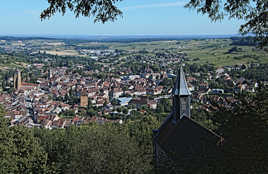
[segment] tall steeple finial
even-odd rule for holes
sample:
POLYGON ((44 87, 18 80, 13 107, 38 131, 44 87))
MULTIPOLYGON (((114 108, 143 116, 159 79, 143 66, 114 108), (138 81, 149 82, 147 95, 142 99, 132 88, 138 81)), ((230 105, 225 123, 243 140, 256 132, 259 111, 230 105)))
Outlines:
POLYGON ((190 118, 190 98, 191 94, 188 88, 184 73, 182 68, 181 66, 177 73, 177 77, 174 88, 173 89, 173 117, 175 117, 175 119, 180 119, 184 116, 186 116, 190 118))

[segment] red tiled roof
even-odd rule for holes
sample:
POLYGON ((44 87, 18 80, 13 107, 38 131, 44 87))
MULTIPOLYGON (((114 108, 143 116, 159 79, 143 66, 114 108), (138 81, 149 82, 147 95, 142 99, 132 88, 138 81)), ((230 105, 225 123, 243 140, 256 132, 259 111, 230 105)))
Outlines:
POLYGON ((28 83, 24 82, 23 81, 22 86, 30 86, 34 87, 38 86, 38 84, 28 83))

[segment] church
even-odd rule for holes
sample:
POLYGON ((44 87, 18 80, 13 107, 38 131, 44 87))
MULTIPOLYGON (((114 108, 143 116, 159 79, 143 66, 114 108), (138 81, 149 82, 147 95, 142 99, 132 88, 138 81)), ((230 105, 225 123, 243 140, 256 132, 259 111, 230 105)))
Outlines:
POLYGON ((27 90, 31 90, 37 88, 38 86, 37 84, 22 82, 22 80, 21 71, 17 69, 15 73, 14 72, 13 81, 13 85, 14 89, 18 91, 23 90, 21 91, 27 90))
POLYGON ((157 130, 153 130, 153 140, 155 164, 156 173, 191 173, 191 169, 206 167, 212 165, 212 161, 214 161, 221 156, 221 152, 220 154, 221 145, 224 139, 212 131, 202 126, 193 120, 191 117, 190 107, 191 103, 191 94, 188 88, 184 73, 182 67, 178 70, 176 82, 172 92, 173 102, 173 109, 172 111, 157 130))

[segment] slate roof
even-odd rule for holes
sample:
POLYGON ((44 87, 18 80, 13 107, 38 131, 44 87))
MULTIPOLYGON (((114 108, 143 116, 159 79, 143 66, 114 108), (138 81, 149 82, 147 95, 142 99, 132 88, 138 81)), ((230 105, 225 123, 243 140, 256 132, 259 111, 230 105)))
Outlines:
POLYGON ((195 154, 203 154, 208 152, 203 150, 208 149, 208 147, 211 151, 216 148, 221 144, 223 140, 220 136, 209 130, 205 128, 191 119, 187 117, 182 117, 182 119, 175 121, 172 117, 168 117, 166 121, 162 125, 159 129, 157 134, 154 138, 155 143, 156 143, 168 154, 172 154, 173 157, 178 157, 183 158, 195 154))
POLYGON ((185 75, 183 71, 183 68, 182 67, 178 70, 177 77, 174 89, 173 90, 173 94, 176 95, 183 96, 187 96, 191 95, 191 92, 189 91, 185 77, 185 75))

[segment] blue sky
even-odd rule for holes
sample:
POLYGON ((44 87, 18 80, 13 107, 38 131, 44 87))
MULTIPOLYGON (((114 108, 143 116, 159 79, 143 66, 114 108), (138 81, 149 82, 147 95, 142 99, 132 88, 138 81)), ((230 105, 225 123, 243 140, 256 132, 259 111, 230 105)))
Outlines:
POLYGON ((26 34, 27 35, 43 35, 47 34, 60 35, 84 35, 107 34, 123 35, 130 34, 164 34, 187 35, 195 35, 208 34, 212 35, 223 34, 236 34, 241 23, 241 21, 226 19, 220 22, 214 23, 210 21, 206 15, 197 14, 194 10, 185 9, 183 6, 187 0, 125 0, 118 5, 123 12, 123 17, 114 22, 110 22, 105 24, 94 23, 93 20, 85 17, 75 18, 70 11, 63 16, 58 14, 47 20, 41 22, 39 16, 42 10, 49 6, 48 5, 47 0, 13 0, 1 2, 0 11, 0 35, 26 34))

